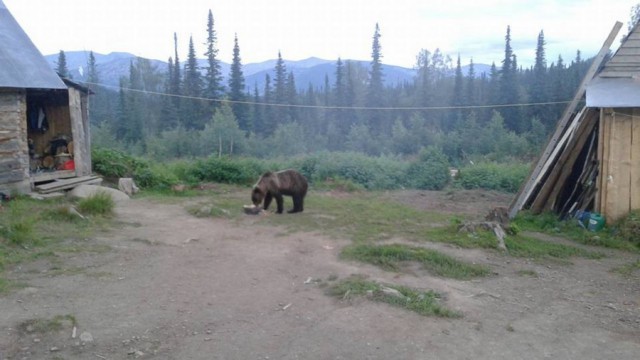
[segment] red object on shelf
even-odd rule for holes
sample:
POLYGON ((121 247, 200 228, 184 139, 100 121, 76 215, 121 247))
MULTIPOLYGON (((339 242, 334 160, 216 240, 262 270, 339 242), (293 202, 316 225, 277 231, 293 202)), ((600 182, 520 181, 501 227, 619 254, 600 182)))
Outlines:
POLYGON ((62 164, 62 170, 75 170, 75 165, 74 160, 68 160, 62 164))

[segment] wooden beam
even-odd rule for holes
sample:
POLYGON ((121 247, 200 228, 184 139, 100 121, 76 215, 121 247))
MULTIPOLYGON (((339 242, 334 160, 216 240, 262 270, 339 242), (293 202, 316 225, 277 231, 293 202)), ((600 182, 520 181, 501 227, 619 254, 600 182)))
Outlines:
POLYGON ((617 21, 614 26, 599 52, 596 56, 580 85, 573 99, 566 109, 546 147, 532 171, 527 181, 520 192, 511 205, 509 211, 509 217, 514 218, 518 212, 524 205, 529 198, 537 183, 535 179, 539 179, 540 173, 564 131, 569 121, 573 116, 578 104, 585 94, 587 85, 596 74, 622 26, 622 22, 617 21))
POLYGON ((631 210, 640 209, 640 109, 636 108, 633 111, 632 139, 631 154, 631 192, 630 196, 631 200, 631 210))

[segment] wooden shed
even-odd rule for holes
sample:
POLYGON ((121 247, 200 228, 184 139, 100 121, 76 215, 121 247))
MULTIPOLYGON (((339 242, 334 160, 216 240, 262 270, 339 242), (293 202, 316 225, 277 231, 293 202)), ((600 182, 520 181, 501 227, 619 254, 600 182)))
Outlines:
POLYGON ((45 59, 0 0, 0 74, 0 191, 29 193, 36 184, 58 179, 89 175, 91 171, 90 142, 88 112, 88 89, 67 79, 61 79, 51 68, 45 59))
POLYGON ((509 214, 512 218, 522 209, 528 209, 535 213, 553 211, 565 218, 575 215, 578 211, 594 212, 603 215, 609 225, 628 214, 631 210, 640 209, 640 30, 637 24, 624 39, 617 50, 608 61, 604 60, 622 24, 618 22, 605 42, 582 83, 573 101, 568 107, 529 177, 511 206, 509 214), (586 105, 577 111, 580 102, 586 105))

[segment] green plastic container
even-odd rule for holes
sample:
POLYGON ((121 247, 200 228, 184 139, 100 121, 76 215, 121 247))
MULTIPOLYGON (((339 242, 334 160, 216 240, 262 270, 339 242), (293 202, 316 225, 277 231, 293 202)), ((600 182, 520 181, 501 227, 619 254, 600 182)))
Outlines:
POLYGON ((601 215, 597 213, 591 213, 589 219, 587 229, 594 232, 602 230, 605 224, 605 218, 601 215))

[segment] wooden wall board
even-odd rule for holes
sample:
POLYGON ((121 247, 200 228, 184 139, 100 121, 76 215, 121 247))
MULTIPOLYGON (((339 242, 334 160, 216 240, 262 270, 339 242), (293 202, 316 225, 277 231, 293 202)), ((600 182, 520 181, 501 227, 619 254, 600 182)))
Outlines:
POLYGON ((612 223, 628 213, 630 209, 630 203, 631 149, 631 131, 632 117, 627 114, 619 112, 619 108, 614 114, 611 128, 610 145, 609 154, 610 158, 608 172, 607 196, 605 214, 608 223, 612 223))
POLYGON ((631 210, 640 209, 640 108, 634 108, 633 111, 632 123, 631 146, 631 161, 630 206, 631 210))
POLYGON ((607 205, 607 194, 609 179, 609 167, 611 135, 611 129, 613 121, 613 114, 612 109, 601 109, 603 140, 601 144, 603 149, 603 157, 600 166, 601 177, 600 190, 600 205, 599 212, 602 214, 606 214, 607 205))
POLYGON ((599 166, 599 172, 596 181, 595 209, 595 211, 600 212, 601 205, 601 201, 602 177, 602 171, 603 151, 603 136, 604 132, 603 111, 604 110, 600 109, 598 123, 599 121, 598 130, 597 153, 597 159, 599 166))

